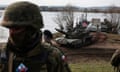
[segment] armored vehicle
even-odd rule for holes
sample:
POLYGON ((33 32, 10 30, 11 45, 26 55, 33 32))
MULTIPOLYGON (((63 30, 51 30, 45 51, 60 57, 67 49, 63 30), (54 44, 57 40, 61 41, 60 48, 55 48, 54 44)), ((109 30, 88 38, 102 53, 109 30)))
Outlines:
POLYGON ((56 42, 62 46, 74 48, 79 48, 83 46, 86 46, 94 42, 95 41, 91 38, 93 38, 89 33, 89 32, 82 31, 78 30, 79 31, 68 32, 70 33, 66 32, 62 31, 63 30, 56 29, 57 31, 63 34, 63 36, 56 38, 56 42))

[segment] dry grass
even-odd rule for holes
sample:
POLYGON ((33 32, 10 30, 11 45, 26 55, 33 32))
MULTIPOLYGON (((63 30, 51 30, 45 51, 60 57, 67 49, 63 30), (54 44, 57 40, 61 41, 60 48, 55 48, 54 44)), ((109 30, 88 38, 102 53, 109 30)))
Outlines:
POLYGON ((63 34, 57 32, 57 33, 52 34, 54 35, 54 39, 55 38, 62 36, 63 34))
POLYGON ((70 64, 70 65, 72 72, 114 72, 113 69, 113 67, 109 64, 111 63, 103 61, 95 62, 97 61, 93 61, 89 62, 83 62, 74 64, 70 64))
POLYGON ((114 34, 107 34, 108 40, 107 38, 107 42, 116 43, 120 43, 120 35, 114 34))

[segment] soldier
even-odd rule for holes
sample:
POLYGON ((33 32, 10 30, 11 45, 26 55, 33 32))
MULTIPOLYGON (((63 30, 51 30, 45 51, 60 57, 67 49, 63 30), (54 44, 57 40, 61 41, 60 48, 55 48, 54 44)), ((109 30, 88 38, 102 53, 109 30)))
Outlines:
POLYGON ((53 39, 53 35, 51 31, 49 30, 44 30, 43 35, 43 40, 42 38, 43 43, 50 44, 50 45, 59 47, 61 45, 57 44, 57 42, 53 39))
POLYGON ((114 72, 120 72, 120 49, 117 49, 113 54, 110 61, 112 66, 114 67, 114 72))
POLYGON ((44 41, 42 42, 46 42, 52 44, 53 38, 53 34, 48 30, 44 30, 43 35, 43 39, 44 41))
POLYGON ((20 2, 17 2, 10 5, 5 9, 5 11, 3 19, 1 23, 1 25, 8 28, 9 30, 9 36, 7 44, 4 50, 5 50, 6 58, 1 63, 1 68, 2 72, 71 72, 69 67, 65 65, 68 65, 66 61, 65 57, 62 52, 58 49, 54 47, 47 45, 41 43, 42 35, 42 34, 40 31, 40 29, 44 26, 42 18, 42 16, 40 13, 39 7, 36 5, 32 3, 24 1, 20 2))

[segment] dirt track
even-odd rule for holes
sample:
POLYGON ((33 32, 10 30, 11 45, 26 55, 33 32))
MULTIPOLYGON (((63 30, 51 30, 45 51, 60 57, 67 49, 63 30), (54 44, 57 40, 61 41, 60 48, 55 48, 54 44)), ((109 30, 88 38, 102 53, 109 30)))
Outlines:
POLYGON ((77 63, 83 61, 81 62, 85 62, 88 61, 86 62, 91 61, 100 61, 101 60, 106 61, 110 61, 110 59, 112 55, 116 49, 120 48, 120 44, 114 43, 103 42, 99 43, 96 43, 85 47, 74 49, 76 48, 72 49, 74 48, 69 48, 61 47, 59 48, 63 50, 61 51, 65 51, 64 52, 67 56, 69 62, 72 63, 77 63))

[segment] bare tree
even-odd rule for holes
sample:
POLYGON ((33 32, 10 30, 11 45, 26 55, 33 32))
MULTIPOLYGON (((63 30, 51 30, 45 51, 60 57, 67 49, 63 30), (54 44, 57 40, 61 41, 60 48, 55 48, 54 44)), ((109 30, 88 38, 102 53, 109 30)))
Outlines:
POLYGON ((72 5, 68 5, 64 7, 62 12, 60 12, 56 15, 55 20, 55 21, 58 25, 60 27, 60 31, 61 30, 68 32, 71 32, 73 30, 74 20, 74 12, 73 11, 74 7, 72 5))

